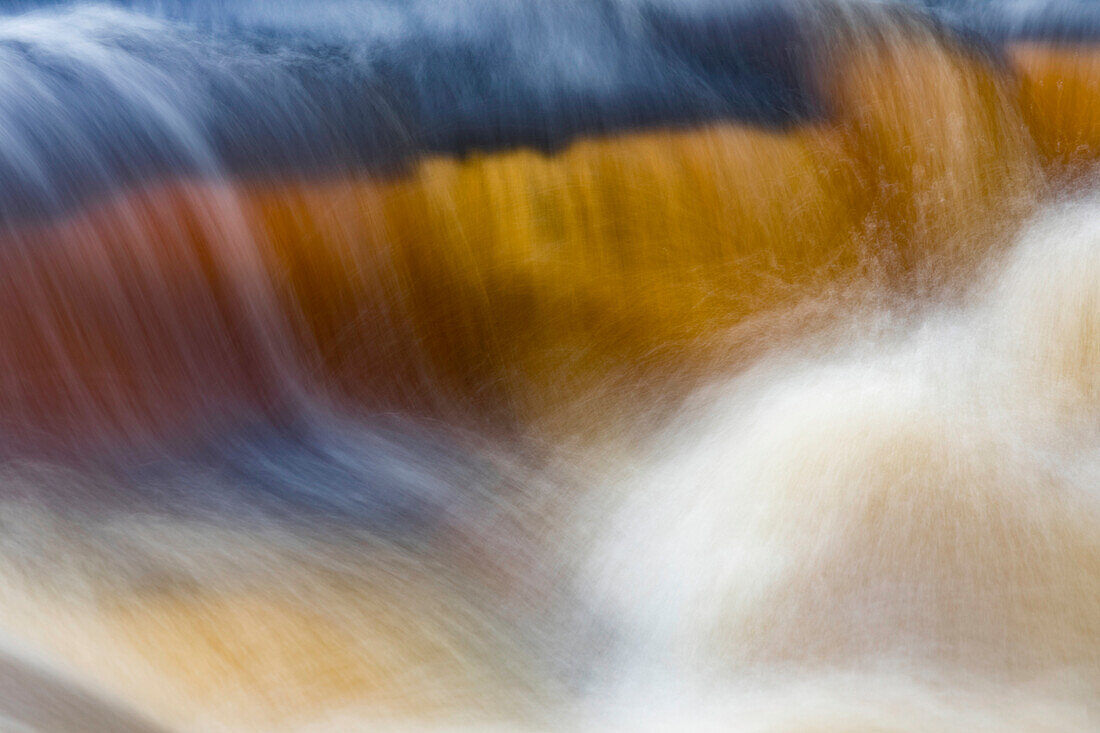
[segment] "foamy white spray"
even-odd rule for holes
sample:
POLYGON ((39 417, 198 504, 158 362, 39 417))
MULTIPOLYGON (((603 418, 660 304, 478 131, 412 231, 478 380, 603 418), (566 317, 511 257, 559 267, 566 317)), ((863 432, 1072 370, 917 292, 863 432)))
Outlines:
POLYGON ((1027 228, 1012 249, 960 305, 939 308, 917 319, 876 315, 859 320, 832 349, 787 350, 760 362, 744 375, 706 391, 674 426, 640 451, 641 462, 613 482, 605 529, 591 550, 580 582, 609 626, 620 630, 614 667, 592 697, 597 724, 662 729, 679 719, 748 731, 810 725, 813 730, 1094 730, 1100 694, 1100 198, 1093 196, 1054 207, 1027 228))

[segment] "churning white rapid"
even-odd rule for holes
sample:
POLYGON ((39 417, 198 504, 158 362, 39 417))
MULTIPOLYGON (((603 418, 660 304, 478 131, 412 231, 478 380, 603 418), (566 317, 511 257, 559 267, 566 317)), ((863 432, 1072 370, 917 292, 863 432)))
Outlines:
POLYGON ((615 728, 668 730, 676 720, 720 730, 1093 731, 1100 717, 1100 351, 1100 197, 1092 194, 1047 209, 958 301, 927 313, 861 313, 830 343, 786 348, 760 360, 746 374, 704 390, 672 425, 652 439, 606 484, 611 497, 581 577, 599 615, 622 633, 612 672, 600 682, 596 718, 615 728))

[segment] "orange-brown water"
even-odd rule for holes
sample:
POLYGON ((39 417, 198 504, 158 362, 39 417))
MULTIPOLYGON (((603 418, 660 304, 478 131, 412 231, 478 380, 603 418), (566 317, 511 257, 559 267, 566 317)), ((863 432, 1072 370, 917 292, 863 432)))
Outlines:
POLYGON ((444 728, 814 730, 1093 730, 1100 696, 1100 267, 1091 164, 1100 141, 1100 71, 1091 44, 1011 43, 1001 52, 957 38, 909 13, 815 7, 806 12, 814 91, 826 102, 824 115, 779 128, 723 119, 583 135, 552 152, 522 146, 457 155, 429 151, 396 170, 241 175, 185 173, 109 190, 61 213, 7 220, 0 235, 0 633, 23 657, 156 725, 185 730, 444 728))
MULTIPOLYGON (((821 82, 836 119, 780 133, 728 124, 582 140, 555 155, 521 151, 428 158, 397 179, 220 183, 179 182, 116 196, 55 226, 18 229, 6 251, 19 253, 5 270, 13 282, 32 277, 40 302, 12 288, 13 308, 34 306, 27 318, 13 320, 16 369, 42 386, 20 385, 10 403, 41 397, 23 409, 39 416, 90 413, 155 424, 216 384, 246 399, 269 396, 274 371, 264 345, 292 333, 298 346, 292 368, 326 387, 335 385, 369 409, 485 412, 495 420, 533 420, 598 388, 669 390, 668 380, 711 373, 707 355, 728 363, 760 338, 759 327, 742 336, 735 328, 755 316, 776 316, 784 333, 802 329, 784 313, 815 300, 927 289, 967 274, 1027 211, 1043 190, 1043 179, 1012 75, 925 32, 894 30, 827 52, 833 71, 821 82), (163 320, 141 310, 159 301, 163 320), (113 389, 87 389, 97 379, 113 389)), ((812 323, 832 318, 830 303, 795 312, 812 323)))

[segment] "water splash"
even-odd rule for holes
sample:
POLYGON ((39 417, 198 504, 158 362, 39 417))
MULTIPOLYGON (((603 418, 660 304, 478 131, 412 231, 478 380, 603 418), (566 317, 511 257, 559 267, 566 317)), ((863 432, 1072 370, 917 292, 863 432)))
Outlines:
POLYGON ((7 2, 0 15, 0 631, 12 660, 0 712, 13 725, 60 730, 75 717, 184 730, 671 729, 1091 730, 1100 697, 1100 434, 1100 270, 1093 163, 1098 150, 1094 12, 1081 4, 637 1, 573 3, 147 1, 107 3, 7 2))

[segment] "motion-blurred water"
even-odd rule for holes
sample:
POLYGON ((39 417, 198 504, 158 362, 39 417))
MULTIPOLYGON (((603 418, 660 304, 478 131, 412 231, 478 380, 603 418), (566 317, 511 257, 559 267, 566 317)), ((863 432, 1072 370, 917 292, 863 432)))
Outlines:
POLYGON ((1072 1, 890 3, 832 0, 587 0, 563 4, 496 0, 138 0, 132 2, 0 2, 0 728, 15 730, 687 730, 1094 731, 1100 724, 1100 197, 1100 8, 1072 1))

